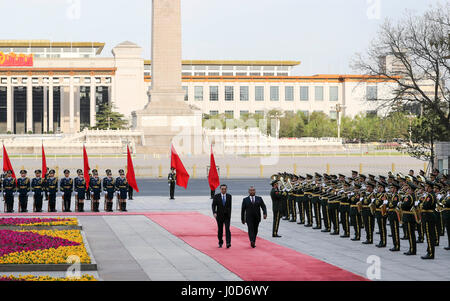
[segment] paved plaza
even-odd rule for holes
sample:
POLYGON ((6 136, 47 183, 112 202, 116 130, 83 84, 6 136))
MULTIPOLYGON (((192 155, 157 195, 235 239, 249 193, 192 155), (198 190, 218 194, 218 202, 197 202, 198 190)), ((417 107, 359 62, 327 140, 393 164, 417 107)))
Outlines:
MULTIPOLYGON (((194 281, 203 280, 208 281, 237 280, 241 279, 211 258, 193 248, 177 237, 171 234, 143 214, 153 212, 197 212, 211 216, 211 201, 206 196, 183 196, 170 201, 167 197, 145 196, 136 196, 134 201, 129 201, 129 215, 112 215, 78 216, 88 240, 89 246, 98 266, 97 278, 107 281, 115 280, 132 281, 136 280, 153 281, 194 281)), ((418 280, 437 281, 450 280, 450 253, 442 248, 447 245, 446 238, 441 238, 441 246, 436 248, 436 260, 423 261, 420 256, 426 254, 426 244, 418 244, 418 255, 410 257, 402 255, 408 248, 408 241, 402 241, 401 252, 393 253, 387 250, 393 245, 389 238, 387 248, 380 249, 372 245, 368 246, 335 236, 282 220, 279 232, 282 237, 277 239, 271 237, 272 223, 271 201, 269 196, 263 195, 269 211, 269 218, 261 223, 259 237, 318 259, 361 276, 367 277, 367 271, 374 262, 367 262, 368 258, 374 255, 380 259, 381 281, 413 281, 418 280)), ((233 199, 232 225, 246 232, 246 227, 240 223, 240 207, 243 195, 235 195, 233 199)), ((215 234, 211 236, 211 245, 217 245, 215 234)), ((46 273, 53 276, 63 276, 57 273, 46 273)), ((379 236, 375 236, 376 244, 379 236)))

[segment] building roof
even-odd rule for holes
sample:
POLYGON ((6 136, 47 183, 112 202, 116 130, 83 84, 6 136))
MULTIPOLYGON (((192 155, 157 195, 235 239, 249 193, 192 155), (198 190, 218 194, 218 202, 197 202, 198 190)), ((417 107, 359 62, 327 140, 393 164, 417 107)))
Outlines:
POLYGON ((102 51, 106 43, 96 42, 55 42, 48 40, 0 40, 0 48, 7 47, 11 48, 20 47, 34 47, 57 48, 97 48, 96 54, 99 55, 102 51))
MULTIPOLYGON (((242 65, 249 66, 247 65, 262 66, 296 66, 302 63, 299 61, 287 61, 265 60, 260 60, 262 61, 256 60, 183 60, 182 63, 184 65, 242 65)), ((151 60, 145 60, 145 65, 151 65, 151 60)))

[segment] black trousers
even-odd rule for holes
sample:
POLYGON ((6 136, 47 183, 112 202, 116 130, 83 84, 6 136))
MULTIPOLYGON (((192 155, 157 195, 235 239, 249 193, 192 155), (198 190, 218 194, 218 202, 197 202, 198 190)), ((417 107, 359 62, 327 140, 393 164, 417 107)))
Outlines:
POLYGON ((170 183, 170 199, 174 199, 175 187, 175 183, 170 183))
POLYGON ((288 198, 286 194, 286 196, 282 195, 281 198, 282 199, 281 206, 282 216, 287 218, 289 214, 288 213, 288 208, 287 204, 288 202, 287 198, 288 198))
POLYGON ((376 214, 376 218, 378 227, 380 234, 380 245, 384 245, 385 246, 387 242, 386 235, 387 237, 387 231, 386 227, 387 221, 387 217, 382 215, 380 211, 377 211, 376 214))
MULTIPOLYGON (((298 208, 299 219, 300 223, 304 224, 305 222, 305 217, 304 204, 302 200, 303 196, 297 196, 295 200, 296 204, 298 205, 295 207, 298 208)), ((296 210, 298 209, 294 209, 296 210)))
POLYGON ((215 190, 211 190, 211 199, 213 199, 215 195, 215 190))
POLYGON ((12 213, 14 209, 14 197, 11 193, 11 195, 5 195, 5 197, 6 209, 7 213, 12 213))
POLYGON ((303 205, 305 209, 306 217, 306 223, 307 225, 311 225, 313 221, 312 204, 311 199, 309 195, 305 195, 303 198, 303 205))
POLYGON ((422 222, 424 227, 424 231, 427 239, 427 254, 431 256, 435 256, 435 246, 437 241, 436 234, 438 234, 435 220, 436 218, 435 213, 427 213, 425 211, 422 215, 422 222))
POLYGON ((23 212, 27 211, 28 201, 28 195, 19 195, 19 212, 23 212))
POLYGON ((291 220, 296 220, 297 218, 295 202, 295 195, 294 197, 291 193, 289 196, 288 194, 288 200, 287 198, 288 204, 287 202, 288 208, 288 218, 289 216, 291 220))
POLYGON ((250 242, 256 242, 256 238, 258 233, 259 224, 260 222, 256 219, 250 219, 246 221, 248 229, 248 234, 250 242))
POLYGON ((331 224, 328 200, 327 198, 324 198, 320 200, 322 212, 324 224, 325 229, 329 231, 331 230, 331 224))
POLYGON ((273 215, 274 213, 273 222, 273 228, 272 235, 277 235, 278 233, 279 226, 282 215, 280 208, 273 208, 273 215))
POLYGON ((128 190, 128 199, 131 200, 133 199, 133 193, 134 189, 131 187, 129 187, 128 190))
POLYGON ((361 238, 361 233, 362 219, 361 215, 357 210, 356 208, 351 208, 350 215, 350 219, 351 223, 354 228, 355 233, 355 237, 354 238, 358 240, 361 238))
POLYGON ((48 194, 49 198, 49 211, 51 212, 55 212, 56 210, 56 193, 50 193, 48 194))
POLYGON ((230 222, 230 218, 228 217, 217 217, 216 222, 217 220, 218 228, 218 236, 219 244, 223 245, 223 229, 225 225, 226 239, 226 245, 231 244, 231 239, 230 222))
MULTIPOLYGON (((437 247, 440 243, 440 236, 444 234, 442 234, 442 225, 441 214, 438 212, 436 211, 432 214, 434 215, 435 233, 435 244, 437 247)), ((426 230, 425 228, 424 231, 426 230)))
POLYGON ((63 195, 64 199, 64 204, 65 210, 63 211, 67 212, 70 212, 71 208, 71 193, 65 193, 64 191, 63 195))
POLYGON ((330 217, 331 222, 333 230, 335 233, 339 233, 339 227, 340 229, 339 220, 339 204, 335 203, 332 203, 328 205, 330 217))
POLYGON ((399 221, 398 216, 396 212, 390 211, 392 212, 388 212, 388 220, 389 220, 392 237, 393 243, 394 248, 399 249, 400 249, 400 244, 399 225, 399 221))
POLYGON ((42 211, 43 199, 43 195, 41 194, 42 195, 35 194, 34 197, 34 208, 36 212, 40 212, 42 211))
POLYGON ((410 250, 410 252, 415 254, 417 250, 417 244, 415 230, 414 230, 416 227, 416 222, 412 220, 415 218, 412 216, 408 217, 408 220, 404 221, 404 223, 406 226, 408 234, 408 239, 410 246, 409 252, 410 250))
POLYGON ((344 235, 349 236, 350 234, 350 224, 349 217, 350 209, 350 205, 341 205, 340 208, 340 218, 342 226, 344 233, 344 235))
POLYGON ((321 229, 322 225, 321 210, 320 205, 320 201, 319 197, 315 196, 312 199, 312 203, 314 210, 314 218, 316 222, 316 227, 321 229))
POLYGON ((374 222, 374 217, 371 213, 369 208, 363 208, 362 213, 362 218, 366 235, 366 240, 371 243, 373 243, 374 222))

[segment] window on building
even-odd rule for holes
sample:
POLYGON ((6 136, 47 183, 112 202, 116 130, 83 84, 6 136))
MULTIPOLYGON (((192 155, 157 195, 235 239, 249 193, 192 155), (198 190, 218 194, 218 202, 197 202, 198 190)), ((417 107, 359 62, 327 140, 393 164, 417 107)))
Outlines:
POLYGON ((256 110, 255 112, 255 116, 256 115, 263 117, 264 117, 265 113, 263 110, 256 110))
POLYGON ((240 101, 248 101, 249 99, 249 87, 247 86, 241 86, 240 89, 240 101))
POLYGON ((225 117, 229 119, 233 119, 234 117, 234 111, 232 110, 229 110, 225 111, 225 117))
POLYGON ((285 100, 288 101, 294 101, 294 87, 292 86, 286 86, 285 89, 285 100))
POLYGON ((232 86, 226 86, 225 89, 225 101, 234 101, 234 87, 232 86))
POLYGON ((271 86, 270 89, 270 100, 273 101, 279 101, 279 87, 275 86, 271 86))
POLYGON ((84 80, 85 84, 90 84, 91 82, 91 78, 90 77, 86 77, 84 80))
POLYGON ((203 101, 203 86, 195 86, 194 91, 195 97, 195 101, 203 101))
POLYGON ((338 90, 339 90, 337 86, 331 86, 329 90, 329 93, 330 101, 338 101, 338 90))
POLYGON ((196 72, 195 71, 194 76, 204 76, 207 74, 204 72, 196 72))
POLYGON ((60 83, 60 79, 58 78, 53 78, 53 84, 59 84, 60 83))
POLYGON ((309 116, 309 111, 300 111, 307 119, 309 116))
POLYGON ((221 74, 218 72, 209 72, 209 76, 218 76, 221 74))
POLYGON ((216 116, 220 113, 216 110, 211 110, 210 112, 210 116, 216 116))
POLYGON ((219 87, 217 86, 211 86, 209 87, 210 101, 218 101, 219 99, 219 87))
POLYGON ((309 87, 302 86, 301 88, 300 86, 300 100, 303 101, 309 101, 309 87))
POLYGON ((101 84, 101 78, 97 77, 95 79, 96 84, 101 84))
POLYGON ((263 76, 275 76, 275 73, 271 72, 265 72, 264 71, 263 76))
POLYGON ((7 84, 7 78, 1 78, 1 83, 3 84, 7 84))
POLYGON ((37 78, 32 78, 32 84, 38 84, 39 83, 39 79, 37 78))
POLYGON ((225 76, 234 76, 234 73, 232 72, 223 72, 222 75, 225 76))
POLYGON ((378 91, 377 86, 367 86, 366 94, 367 96, 367 100, 370 101, 374 101, 378 99, 378 91))
POLYGON ((324 91, 323 86, 317 86, 319 87, 315 87, 315 100, 318 101, 323 101, 324 99, 324 91))
POLYGON ((184 96, 184 101, 188 101, 189 100, 188 87, 189 86, 184 86, 182 87, 185 93, 184 96))
POLYGON ((27 84, 28 80, 28 78, 22 78, 22 84, 27 84))
POLYGON ((249 111, 247 110, 241 110, 240 113, 240 118, 244 118, 248 117, 249 113, 249 111))
POLYGON ((378 114, 377 110, 368 110, 370 111, 366 111, 366 116, 369 117, 376 117, 378 114))
POLYGON ((264 86, 256 86, 255 89, 255 101, 264 101, 264 86))

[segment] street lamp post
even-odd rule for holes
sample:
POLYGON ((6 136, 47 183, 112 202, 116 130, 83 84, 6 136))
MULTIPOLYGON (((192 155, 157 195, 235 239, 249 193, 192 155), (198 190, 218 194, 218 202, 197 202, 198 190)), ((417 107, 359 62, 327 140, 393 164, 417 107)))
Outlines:
POLYGON ((345 107, 340 104, 338 104, 334 107, 331 108, 336 109, 337 117, 337 121, 338 139, 342 138, 341 137, 341 113, 345 107))

